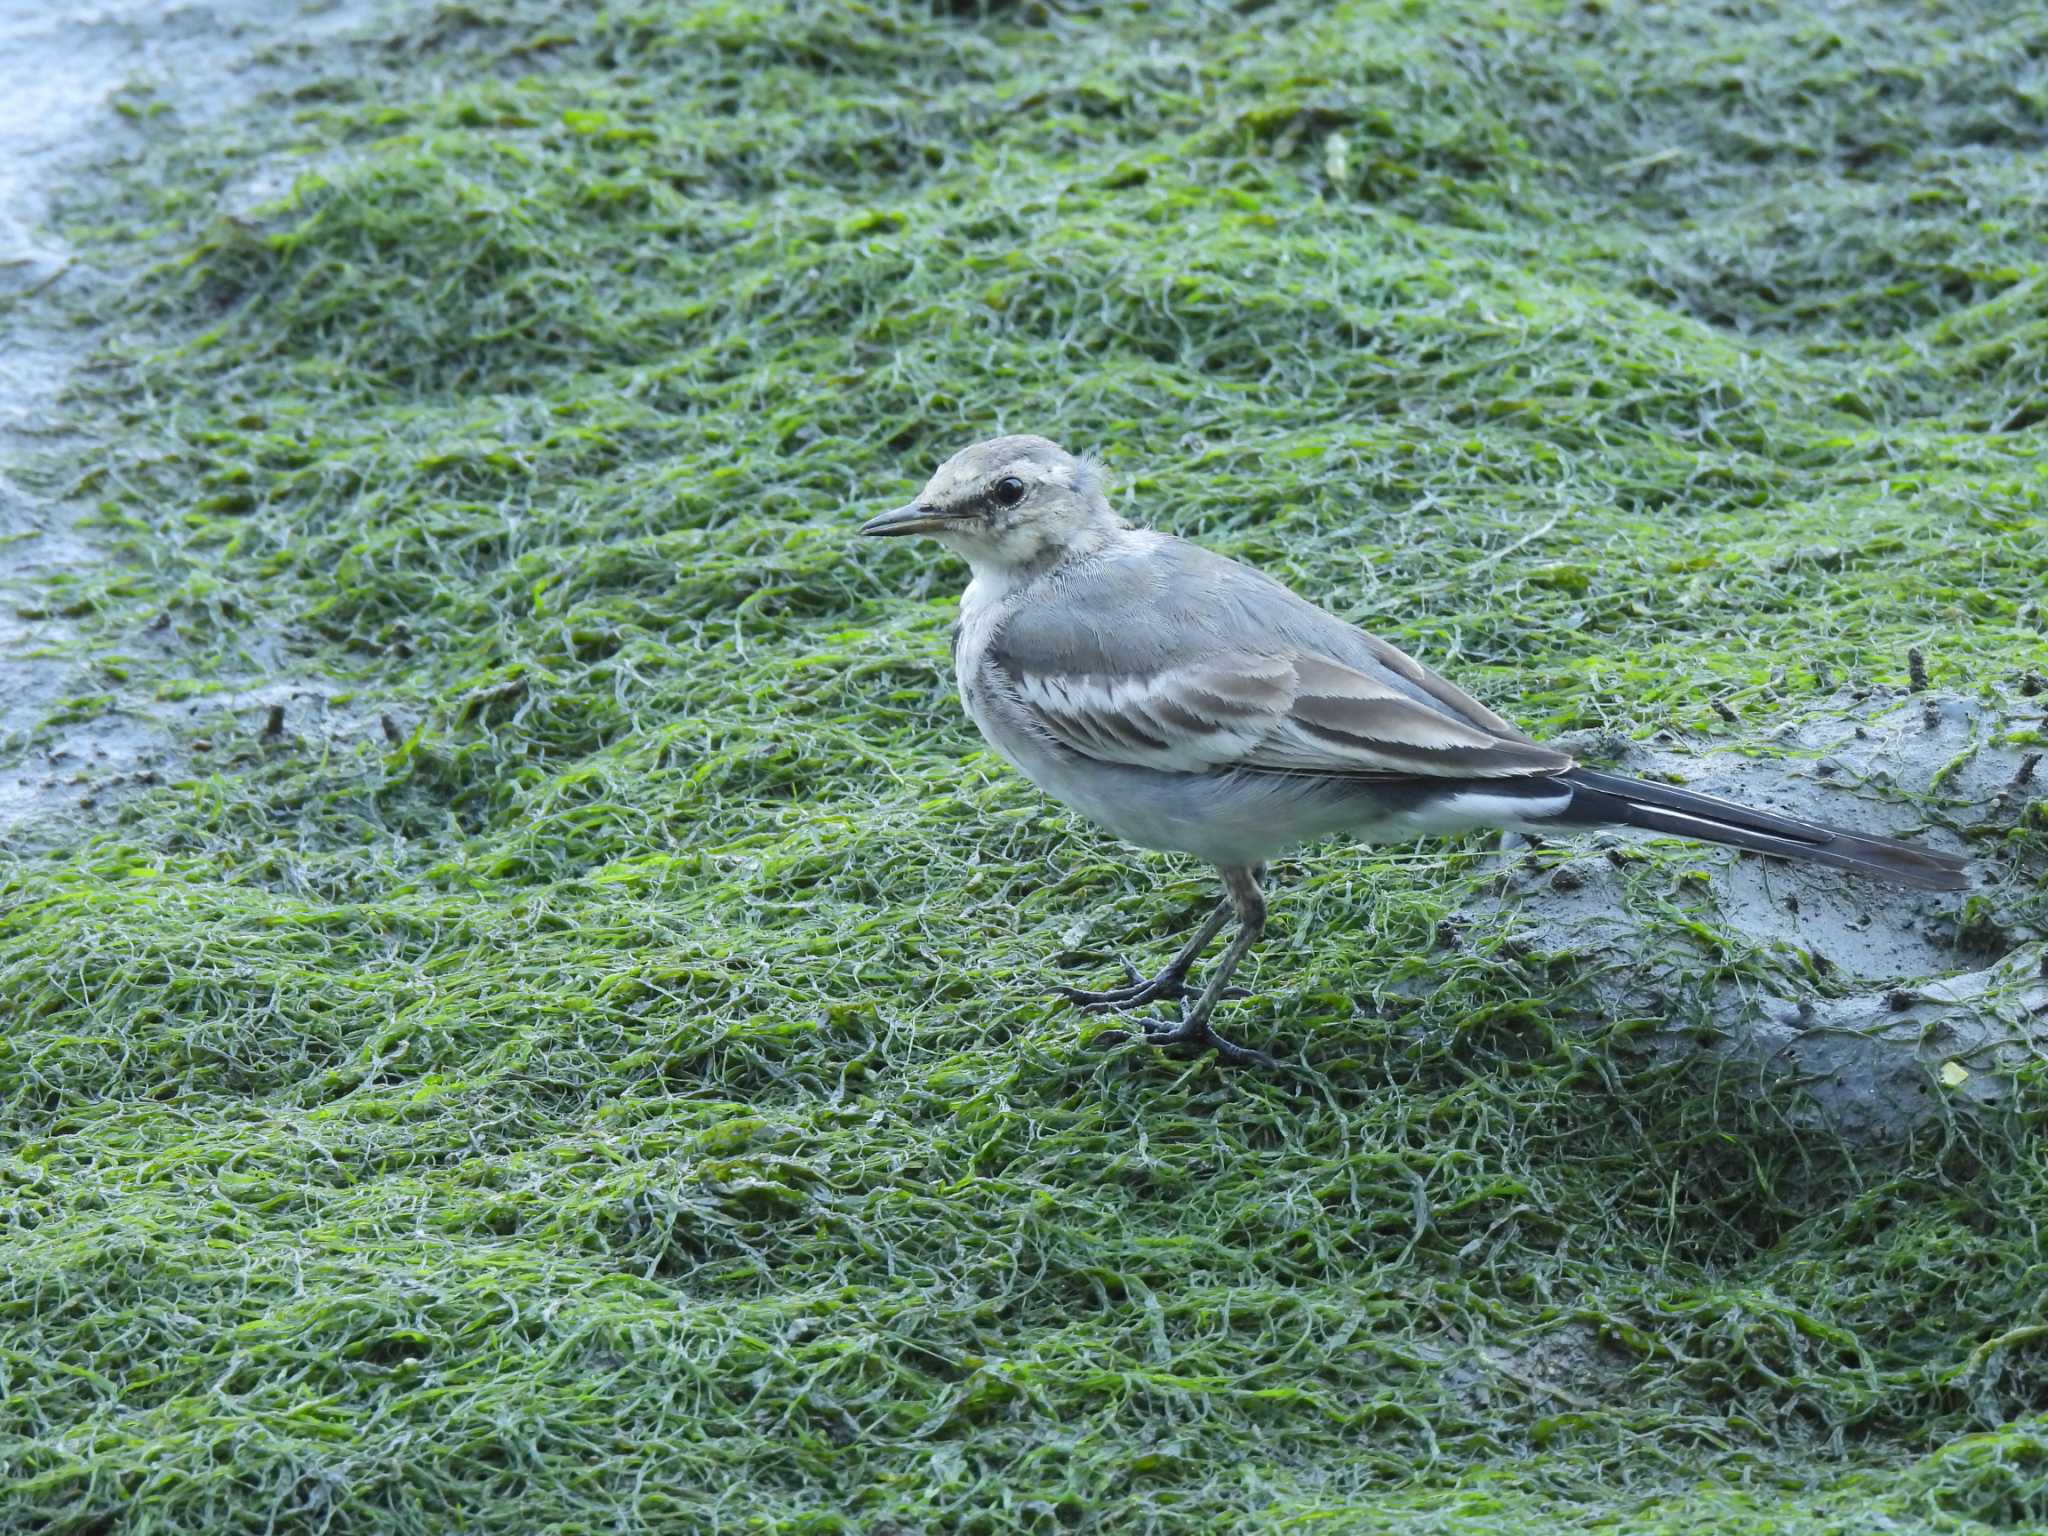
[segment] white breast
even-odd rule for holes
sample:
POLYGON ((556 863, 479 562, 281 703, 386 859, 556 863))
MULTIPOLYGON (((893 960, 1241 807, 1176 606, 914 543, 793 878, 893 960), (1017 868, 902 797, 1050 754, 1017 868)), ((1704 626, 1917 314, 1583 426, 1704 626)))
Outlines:
POLYGON ((957 687, 966 713, 990 744, 1009 757, 999 733, 992 728, 991 711, 992 702, 987 696, 982 665, 1015 588, 997 574, 978 570, 961 598, 954 654, 957 687))

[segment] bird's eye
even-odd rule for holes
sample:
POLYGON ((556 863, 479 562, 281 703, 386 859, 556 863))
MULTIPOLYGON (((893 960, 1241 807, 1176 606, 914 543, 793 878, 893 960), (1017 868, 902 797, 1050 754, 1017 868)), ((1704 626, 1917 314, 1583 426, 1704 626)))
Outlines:
POLYGON ((1026 489, 1024 483, 1014 475, 999 480, 991 489, 990 496, 998 504, 1004 507, 1014 507, 1023 499, 1026 489))

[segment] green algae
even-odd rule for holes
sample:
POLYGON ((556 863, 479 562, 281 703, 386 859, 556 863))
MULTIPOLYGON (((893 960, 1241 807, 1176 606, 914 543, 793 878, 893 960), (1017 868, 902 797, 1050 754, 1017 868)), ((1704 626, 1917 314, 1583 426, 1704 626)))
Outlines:
MULTIPOLYGON (((1966 1531, 2041 1527, 2048 1187, 2038 1075, 2001 1118, 1953 1118, 1878 1154, 1793 1129, 1768 1095, 1681 1062, 1643 1067, 1550 964, 1443 926, 1491 870, 1475 847, 1330 851, 1291 864, 1237 1028, 1300 1048, 1312 1072, 1268 1081, 1107 1045, 1043 988, 1169 938, 1211 899, 1205 872, 1076 826, 980 749, 953 703, 944 658, 956 573, 925 550, 858 547, 848 532, 972 437, 1028 429, 1103 455, 1133 514, 1247 558, 1438 664, 1528 725, 1736 741, 1834 683, 1902 682, 1918 648, 1935 684, 1972 691, 2043 668, 2044 23, 2007 7, 1256 6, 571 8, 450 4, 391 23, 228 132, 161 128, 118 186, 71 210, 102 263, 143 270, 75 407, 107 446, 48 473, 96 506, 119 565, 68 597, 131 689, 283 675, 347 693, 353 727, 331 735, 220 714, 183 779, 132 798, 93 836, 21 847, 0 866, 4 1525, 58 1530, 1966 1531)), ((2023 820, 1979 846, 2041 851, 2023 820)), ((1643 873, 1681 890, 1682 852, 1643 873)))

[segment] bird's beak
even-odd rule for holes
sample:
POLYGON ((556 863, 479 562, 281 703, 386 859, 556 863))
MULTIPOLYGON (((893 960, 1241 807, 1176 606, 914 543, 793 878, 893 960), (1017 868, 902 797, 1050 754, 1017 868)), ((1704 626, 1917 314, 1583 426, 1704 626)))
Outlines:
POLYGON ((880 514, 860 526, 859 533, 866 536, 900 536, 934 532, 943 529, 958 520, 928 506, 914 503, 880 514))

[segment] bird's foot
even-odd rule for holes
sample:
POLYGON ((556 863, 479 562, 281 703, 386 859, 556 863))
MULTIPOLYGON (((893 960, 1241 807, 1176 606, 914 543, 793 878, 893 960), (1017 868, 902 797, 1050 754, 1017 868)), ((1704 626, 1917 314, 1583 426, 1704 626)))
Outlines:
MULTIPOLYGON (((1128 978, 1127 984, 1102 990, 1088 990, 1055 983, 1051 989, 1056 995, 1088 1012, 1126 1012, 1163 1000, 1177 1001, 1194 995, 1196 990, 1186 984, 1186 973, 1169 968, 1150 978, 1143 977, 1127 958, 1122 962, 1128 978)), ((1245 989, 1229 987, 1220 994, 1220 999, 1244 998, 1250 995, 1245 989)))
POLYGON ((1154 1048, 1192 1047, 1197 1054, 1204 1049, 1213 1049, 1222 1064, 1234 1067, 1256 1067, 1278 1071, 1282 1064, 1274 1057, 1231 1041, 1212 1030, 1207 1021, 1146 1021, 1145 1042, 1154 1048))
POLYGON ((1170 967, 1152 978, 1144 978, 1127 958, 1122 962, 1128 978, 1126 984, 1102 990, 1088 990, 1055 983, 1052 990, 1065 1000, 1089 1012, 1124 1011, 1144 1006, 1161 999, 1179 1000, 1189 994, 1184 972, 1178 972, 1170 967))
MULTIPOLYGON (((1278 1071, 1284 1064, 1274 1057, 1231 1041, 1215 1032, 1206 1021, 1191 1021, 1184 1017, 1178 1020, 1151 1019, 1138 1021, 1143 1027, 1142 1039, 1153 1048, 1188 1048, 1188 1053, 1197 1055, 1204 1050, 1214 1050, 1221 1064, 1234 1067, 1256 1067, 1278 1071)), ((1115 1043, 1131 1038, 1124 1030, 1110 1030, 1096 1037, 1102 1043, 1115 1043)))

